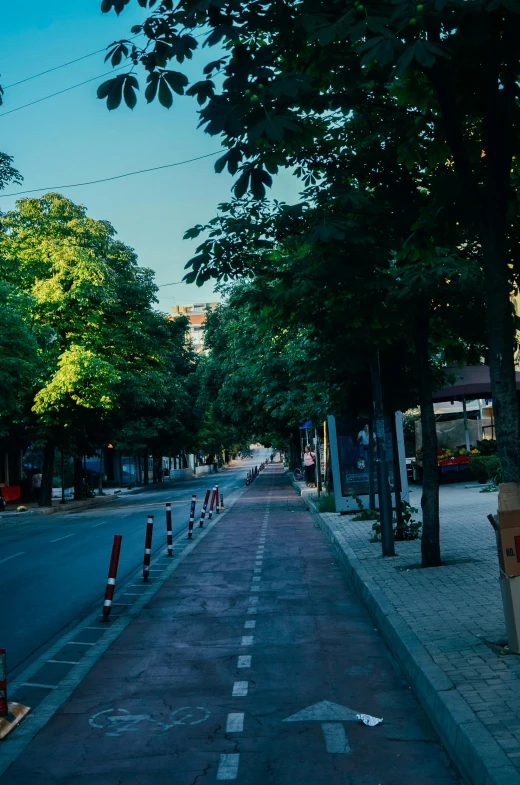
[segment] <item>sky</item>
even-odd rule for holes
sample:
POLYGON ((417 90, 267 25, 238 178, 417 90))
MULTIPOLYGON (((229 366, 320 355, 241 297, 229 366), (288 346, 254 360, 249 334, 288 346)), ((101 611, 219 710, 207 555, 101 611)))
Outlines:
MULTIPOLYGON (((125 107, 109 113, 104 102, 96 99, 96 88, 110 71, 102 53, 11 88, 10 84, 104 48, 112 41, 130 37, 130 28, 147 16, 134 0, 120 16, 100 14, 100 0, 25 0, 17 3, 3 3, 0 33, 0 84, 5 88, 4 103, 0 110, 0 150, 15 157, 14 164, 24 176, 23 186, 10 185, 0 196, 0 211, 13 209, 17 197, 6 195, 21 190, 40 188, 58 191, 77 203, 83 204, 92 218, 109 220, 117 231, 119 239, 136 250, 141 265, 154 269, 159 290, 159 309, 169 313, 173 305, 215 300, 212 284, 163 286, 183 279, 185 263, 194 255, 196 242, 182 240, 184 231, 197 223, 204 223, 215 216, 218 203, 229 200, 233 180, 227 173, 216 175, 212 169, 217 156, 185 165, 101 184, 61 190, 56 186, 92 180, 193 158, 220 150, 220 138, 208 136, 199 128, 196 100, 177 96, 170 111, 141 99, 133 112, 125 107), (94 77, 100 77, 89 83, 16 112, 11 110, 94 77)), ((276 178, 271 196, 291 202, 297 201, 298 183, 286 171, 276 178)), ((205 64, 216 57, 215 51, 203 50, 192 65, 171 67, 185 70, 191 81, 196 81, 205 64)), ((30 196, 42 196, 45 191, 30 196)))

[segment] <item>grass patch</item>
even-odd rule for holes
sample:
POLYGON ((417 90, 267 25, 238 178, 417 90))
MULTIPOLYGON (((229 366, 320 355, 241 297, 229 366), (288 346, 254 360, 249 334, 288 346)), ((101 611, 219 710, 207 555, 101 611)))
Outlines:
POLYGON ((317 501, 317 506, 320 513, 335 513, 336 511, 335 498, 333 494, 321 494, 317 501))

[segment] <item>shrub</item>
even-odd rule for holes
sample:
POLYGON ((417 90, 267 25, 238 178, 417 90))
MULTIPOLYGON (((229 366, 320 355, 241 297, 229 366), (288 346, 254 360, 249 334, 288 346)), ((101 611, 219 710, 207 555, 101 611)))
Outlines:
POLYGON ((491 456, 496 454, 497 450, 497 440, 488 439, 486 440, 481 440, 477 441, 477 448, 479 451, 481 457, 491 456))
POLYGON ((497 455, 489 455, 485 456, 476 456, 470 459, 469 466, 472 473, 480 483, 484 483, 488 480, 492 480, 496 483, 501 482, 501 468, 500 461, 497 455))

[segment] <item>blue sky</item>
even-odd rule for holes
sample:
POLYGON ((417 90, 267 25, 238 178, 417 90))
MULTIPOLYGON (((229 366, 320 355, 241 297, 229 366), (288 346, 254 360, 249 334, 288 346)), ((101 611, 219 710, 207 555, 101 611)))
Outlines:
MULTIPOLYGON (((109 113, 103 102, 96 99, 95 90, 103 78, 2 118, 2 113, 110 70, 103 62, 103 53, 5 91, 4 104, 0 109, 0 150, 13 156, 24 177, 23 190, 85 181, 179 161, 219 150, 220 140, 197 130, 197 105, 193 99, 179 97, 170 111, 141 99, 133 112, 124 107, 109 113)), ((63 190, 65 196, 86 206, 91 217, 110 220, 122 241, 136 249, 140 263, 155 270, 158 285, 182 279, 184 263, 192 256, 196 244, 181 239, 186 228, 214 217, 217 204, 229 198, 232 181, 228 174, 215 175, 211 158, 173 169, 140 175, 109 183, 63 190)), ((98 0, 26 0, 22 3, 3 4, 0 34, 0 84, 5 86, 104 47, 112 41, 129 36, 130 27, 147 15, 134 0, 121 16, 100 14, 98 0)), ((160 289, 160 309, 169 311, 172 305, 214 298, 211 283, 201 288, 184 284, 160 289)), ((293 202, 297 197, 297 182, 287 172, 277 178, 272 195, 293 202)), ((186 72, 195 76, 205 63, 215 58, 215 52, 204 50, 186 72)), ((5 197, 0 198, 0 210, 14 208, 15 198, 5 197)), ((11 186, 5 193, 21 189, 11 186)))

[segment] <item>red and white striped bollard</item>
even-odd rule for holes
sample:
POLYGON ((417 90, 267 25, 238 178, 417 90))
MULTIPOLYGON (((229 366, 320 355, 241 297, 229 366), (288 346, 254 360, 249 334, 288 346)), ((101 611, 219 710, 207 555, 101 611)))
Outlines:
POLYGON ((122 535, 114 535, 113 543, 110 562, 104 603, 102 611, 102 621, 108 622, 111 611, 112 603, 115 590, 115 582, 117 574, 118 565, 120 554, 122 539, 122 535))
POLYGON ((220 512, 219 499, 219 488, 218 484, 215 484, 216 507, 216 514, 219 514, 220 512))
POLYGON ((204 502, 202 508, 201 514, 199 522, 199 527, 202 528, 204 524, 204 521, 207 508, 211 491, 212 490, 207 490, 205 496, 204 502))
POLYGON ((209 510, 208 519, 211 520, 213 516, 213 509, 215 501, 215 488, 214 486, 211 496, 210 506, 209 510))
POLYGON ((148 517, 146 529, 143 568, 143 582, 148 582, 149 576, 151 556, 153 529, 154 516, 150 515, 148 517))
POLYGON ((173 543, 172 524, 172 520, 171 503, 166 503, 166 519, 167 541, 167 556, 172 557, 173 555, 173 543))
POLYGON ((190 540, 192 539, 192 535, 194 523, 195 510, 196 502, 196 495, 192 494, 191 504, 190 509, 190 513, 188 531, 188 539, 190 540))

